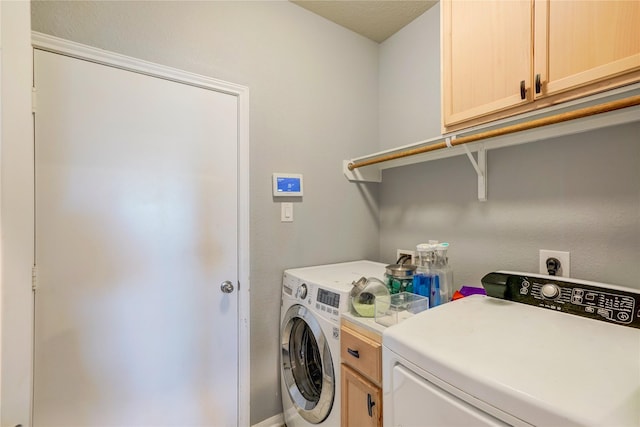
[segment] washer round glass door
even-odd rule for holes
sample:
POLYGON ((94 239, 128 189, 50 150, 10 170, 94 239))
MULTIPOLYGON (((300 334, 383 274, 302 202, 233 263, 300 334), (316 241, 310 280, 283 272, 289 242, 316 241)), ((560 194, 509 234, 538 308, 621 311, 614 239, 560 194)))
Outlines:
POLYGON ((286 313, 282 322, 281 337, 282 375, 290 397, 294 403, 299 414, 307 421, 313 423, 321 423, 329 414, 333 404, 335 392, 335 377, 331 355, 327 340, 318 322, 312 313, 305 307, 301 305, 293 305, 286 313))

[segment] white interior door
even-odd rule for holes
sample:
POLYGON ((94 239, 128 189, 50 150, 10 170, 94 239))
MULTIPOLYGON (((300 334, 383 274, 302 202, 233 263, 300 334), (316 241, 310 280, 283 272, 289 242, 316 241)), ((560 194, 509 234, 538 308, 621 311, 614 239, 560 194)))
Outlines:
POLYGON ((222 293, 222 281, 238 282, 238 146, 238 110, 235 96, 42 51, 35 50, 35 85, 37 90, 36 135, 36 250, 37 284, 35 303, 34 426, 233 426, 238 421, 238 292, 222 293))

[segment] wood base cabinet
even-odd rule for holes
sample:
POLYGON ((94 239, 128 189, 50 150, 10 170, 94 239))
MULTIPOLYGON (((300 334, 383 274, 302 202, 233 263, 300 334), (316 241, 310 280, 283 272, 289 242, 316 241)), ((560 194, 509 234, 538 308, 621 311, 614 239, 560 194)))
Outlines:
POLYGON ((382 427, 382 365, 381 336, 374 332, 367 330, 349 322, 342 320, 341 329, 341 427, 382 427))
POLYGON ((342 427, 350 426, 355 427, 377 427, 382 426, 382 392, 380 388, 346 365, 342 363, 341 368, 342 418, 341 423, 342 427))
POLYGON ((616 0, 602 1, 530 0, 442 0, 442 83, 443 131, 447 132, 548 106, 639 81, 640 73, 640 1, 616 0))

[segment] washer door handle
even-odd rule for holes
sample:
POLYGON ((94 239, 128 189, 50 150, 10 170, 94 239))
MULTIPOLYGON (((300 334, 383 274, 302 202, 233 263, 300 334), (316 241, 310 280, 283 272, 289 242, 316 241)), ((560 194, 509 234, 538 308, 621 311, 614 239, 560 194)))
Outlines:
POLYGON ((234 287, 231 281, 225 281, 221 283, 220 288, 223 293, 232 293, 234 289, 234 287))

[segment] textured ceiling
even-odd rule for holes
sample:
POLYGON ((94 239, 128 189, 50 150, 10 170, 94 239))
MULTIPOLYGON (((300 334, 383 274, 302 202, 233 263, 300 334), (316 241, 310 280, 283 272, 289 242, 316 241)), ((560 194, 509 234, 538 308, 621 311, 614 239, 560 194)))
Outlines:
POLYGON ((375 0, 302 0, 296 1, 290 0, 294 3, 340 25, 379 43, 385 40, 437 3, 437 1, 375 0))

